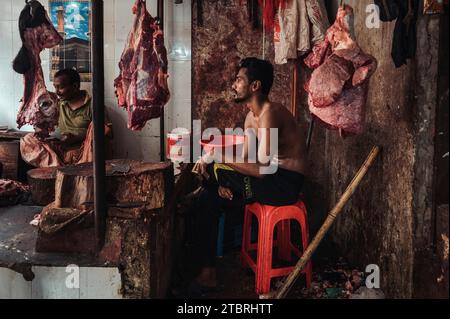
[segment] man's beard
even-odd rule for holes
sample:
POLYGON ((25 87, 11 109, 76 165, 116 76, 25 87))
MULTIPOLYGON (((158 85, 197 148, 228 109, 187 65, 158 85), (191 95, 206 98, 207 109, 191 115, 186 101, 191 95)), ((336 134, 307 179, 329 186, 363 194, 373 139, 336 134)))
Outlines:
POLYGON ((237 96, 237 92, 235 92, 237 97, 234 98, 234 102, 240 104, 240 103, 244 103, 250 100, 251 96, 251 95, 252 94, 248 93, 244 96, 243 97, 239 97, 237 96))

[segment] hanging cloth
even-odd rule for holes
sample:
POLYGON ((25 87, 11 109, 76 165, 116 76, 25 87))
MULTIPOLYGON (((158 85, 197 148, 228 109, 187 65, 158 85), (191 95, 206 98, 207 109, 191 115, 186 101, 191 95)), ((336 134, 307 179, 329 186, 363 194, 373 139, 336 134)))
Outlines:
POLYGON ((271 31, 272 29, 273 31, 276 12, 280 7, 283 8, 288 5, 288 3, 292 2, 297 0, 259 0, 259 4, 262 9, 263 15, 263 17, 264 27, 266 31, 271 31))
POLYGON ((327 30, 330 26, 329 21, 326 9, 323 0, 306 0, 306 6, 309 20, 310 20, 312 28, 311 29, 311 41, 313 46, 324 39, 325 34, 327 30))
POLYGON ((329 26, 329 22, 324 4, 322 0, 291 0, 279 5, 275 18, 274 31, 275 59, 275 64, 284 64, 290 59, 294 59, 307 53, 319 42, 323 40, 326 32, 329 26))
POLYGON ((393 37, 391 56, 392 56, 394 63, 397 68, 407 63, 407 60, 414 58, 416 51, 416 36, 417 30, 416 26, 418 14, 418 9, 419 5, 418 0, 374 0, 374 3, 379 6, 380 18, 381 21, 391 21, 396 20, 393 37))
MULTIPOLYGON (((299 28, 299 14, 298 3, 301 2, 305 3, 305 0, 292 0, 283 7, 280 6, 277 12, 275 19, 274 30, 275 64, 283 64, 287 63, 288 59, 297 59, 297 47, 298 37, 297 32, 299 28)), ((309 48, 309 23, 307 23, 308 29, 304 29, 303 32, 306 36, 306 40, 304 44, 307 51, 309 48)), ((306 14, 306 6, 304 6, 304 11, 306 14)), ((303 38, 305 38, 304 34, 303 38)))

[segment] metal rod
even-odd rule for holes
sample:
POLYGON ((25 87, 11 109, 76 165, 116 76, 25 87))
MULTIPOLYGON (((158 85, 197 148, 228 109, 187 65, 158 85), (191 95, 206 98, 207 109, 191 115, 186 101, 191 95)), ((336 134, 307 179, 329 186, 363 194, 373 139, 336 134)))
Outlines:
POLYGON ((94 134, 93 138, 94 154, 94 198, 95 220, 95 234, 98 251, 103 247, 105 236, 107 208, 106 207, 105 180, 105 136, 104 117, 105 113, 104 106, 104 47, 103 24, 103 0, 92 0, 92 89, 93 128, 94 134))
MULTIPOLYGON (((165 139, 165 115, 164 106, 163 106, 161 111, 160 124, 160 158, 161 162, 165 161, 166 160, 165 139)), ((158 0, 157 4, 157 8, 158 16, 160 27, 161 30, 164 31, 164 1, 162 0, 158 0)))
POLYGON ((298 95, 298 62, 294 61, 292 77, 291 90, 291 112, 295 119, 297 120, 297 115, 298 95))

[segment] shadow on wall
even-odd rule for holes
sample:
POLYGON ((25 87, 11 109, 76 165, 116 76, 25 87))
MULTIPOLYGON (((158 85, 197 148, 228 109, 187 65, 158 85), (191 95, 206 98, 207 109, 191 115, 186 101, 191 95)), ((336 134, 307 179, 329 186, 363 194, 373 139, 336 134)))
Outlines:
POLYGON ((141 144, 142 140, 138 132, 132 131, 127 128, 127 120, 128 116, 126 110, 120 108, 115 104, 106 104, 108 115, 113 125, 113 157, 116 158, 127 159, 142 160, 141 148, 141 144))

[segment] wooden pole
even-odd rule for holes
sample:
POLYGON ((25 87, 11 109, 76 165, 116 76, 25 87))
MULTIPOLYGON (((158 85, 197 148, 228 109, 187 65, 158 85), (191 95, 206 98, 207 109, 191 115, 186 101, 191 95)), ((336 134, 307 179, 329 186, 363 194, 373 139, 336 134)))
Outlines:
POLYGON ((103 247, 106 227, 107 208, 106 203, 105 150, 105 139, 104 116, 105 112, 104 108, 104 52, 103 7, 104 9, 103 0, 92 0, 92 54, 93 58, 92 63, 92 87, 93 95, 92 99, 93 107, 93 126, 94 133, 93 137, 94 153, 94 175, 95 217, 95 233, 98 250, 103 247))
MULTIPOLYGON (((163 162, 166 160, 165 139, 165 114, 164 105, 161 110, 160 123, 160 161, 163 162)), ((158 0, 157 3, 157 9, 158 17, 160 25, 160 29, 164 32, 164 1, 162 0, 158 0)))
POLYGON ((294 269, 280 289, 275 293, 275 299, 281 299, 285 297, 303 269, 310 259, 334 221, 350 198, 373 163, 379 153, 380 149, 377 145, 371 151, 366 160, 355 176, 338 202, 329 214, 324 223, 297 263, 294 269))

